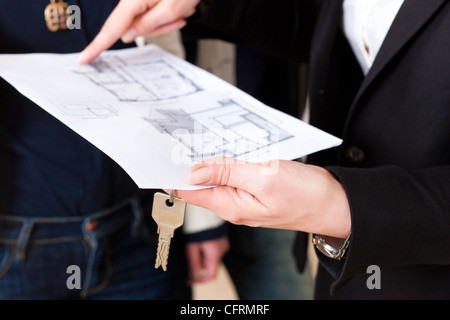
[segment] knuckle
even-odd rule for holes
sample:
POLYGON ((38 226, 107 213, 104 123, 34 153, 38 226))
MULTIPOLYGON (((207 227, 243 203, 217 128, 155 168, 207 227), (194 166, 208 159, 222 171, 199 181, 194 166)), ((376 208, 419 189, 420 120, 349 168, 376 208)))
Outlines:
POLYGON ((257 185, 257 187, 259 191, 259 194, 266 195, 272 194, 272 193, 274 190, 274 186, 275 186, 272 179, 268 176, 260 176, 257 185))
POLYGON ((218 183, 221 185, 228 185, 231 177, 231 168, 229 164, 225 164, 221 165, 219 170, 218 173, 218 183))

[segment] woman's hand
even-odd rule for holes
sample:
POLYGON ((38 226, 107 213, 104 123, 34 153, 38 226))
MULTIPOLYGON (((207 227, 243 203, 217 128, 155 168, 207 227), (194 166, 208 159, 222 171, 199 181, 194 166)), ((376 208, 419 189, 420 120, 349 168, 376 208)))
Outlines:
POLYGON ((176 195, 190 203, 211 210, 224 219, 232 223, 257 227, 264 227, 295 230, 341 238, 346 238, 351 230, 350 210, 346 194, 342 186, 329 171, 322 168, 291 161, 273 161, 262 164, 243 163, 238 161, 226 158, 214 158, 191 168, 188 179, 191 184, 217 186, 213 188, 193 191, 177 191, 176 195))
POLYGON ((138 36, 156 36, 168 33, 183 28, 186 24, 185 19, 195 13, 195 10, 200 0, 121 0, 107 20, 99 33, 89 46, 81 53, 78 59, 79 63, 89 63, 99 56, 102 52, 112 46, 115 42, 121 38, 123 42, 128 43, 133 42, 138 36))

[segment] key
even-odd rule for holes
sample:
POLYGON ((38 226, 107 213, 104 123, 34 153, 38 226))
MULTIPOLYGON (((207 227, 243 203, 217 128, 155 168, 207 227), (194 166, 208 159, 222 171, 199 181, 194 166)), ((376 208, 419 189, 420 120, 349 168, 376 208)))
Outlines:
POLYGON ((169 195, 161 193, 156 193, 154 197, 152 216, 158 226, 158 231, 159 237, 155 267, 157 270, 160 266, 165 271, 167 271, 167 265, 171 240, 173 238, 175 230, 183 225, 186 207, 186 203, 184 200, 174 197, 172 191, 172 195, 169 195))

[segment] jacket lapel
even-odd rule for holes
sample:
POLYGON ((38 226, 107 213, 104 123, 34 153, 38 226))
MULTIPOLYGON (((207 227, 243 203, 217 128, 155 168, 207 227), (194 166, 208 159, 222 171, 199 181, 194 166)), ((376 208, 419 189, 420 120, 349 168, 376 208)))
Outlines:
POLYGON ((405 0, 378 54, 371 69, 363 81, 354 101, 347 121, 347 124, 354 112, 360 99, 380 73, 386 66, 397 54, 429 20, 447 0, 405 0))

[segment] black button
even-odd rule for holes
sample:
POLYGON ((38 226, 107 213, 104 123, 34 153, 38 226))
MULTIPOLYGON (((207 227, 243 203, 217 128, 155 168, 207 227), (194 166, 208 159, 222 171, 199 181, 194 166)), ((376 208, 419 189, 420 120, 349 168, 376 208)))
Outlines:
POLYGON ((321 89, 318 91, 319 95, 325 95, 325 90, 323 89, 321 89))
POLYGON ((346 158, 352 162, 358 164, 364 162, 364 161, 366 157, 365 153, 359 148, 354 146, 353 147, 349 147, 346 152, 346 158))

